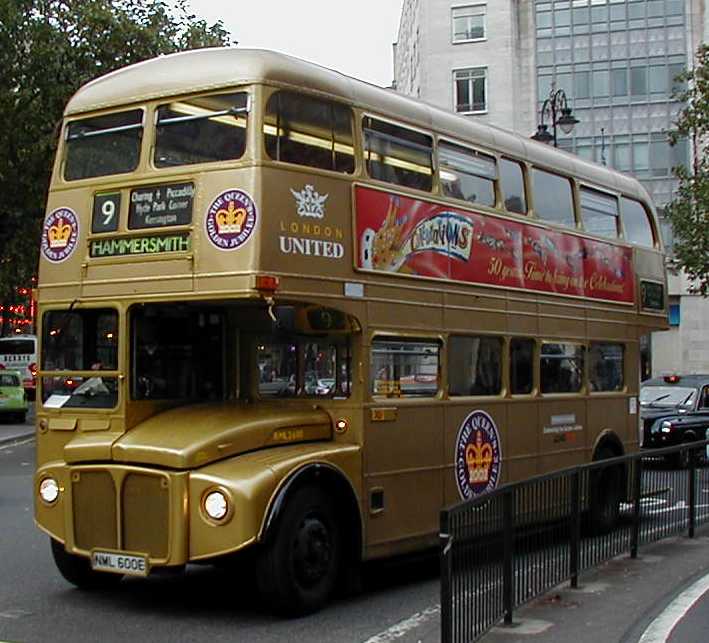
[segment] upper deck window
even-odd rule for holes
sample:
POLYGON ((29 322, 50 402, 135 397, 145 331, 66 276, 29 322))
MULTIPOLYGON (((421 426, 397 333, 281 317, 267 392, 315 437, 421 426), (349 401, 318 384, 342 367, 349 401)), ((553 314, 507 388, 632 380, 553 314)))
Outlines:
POLYGON ((619 215, 617 198, 599 191, 583 187, 580 190, 581 217, 585 228, 588 232, 610 238, 618 238, 618 223, 619 215))
POLYGON ((246 143, 248 104, 248 94, 244 92, 188 98, 162 105, 157 109, 156 128, 156 142, 154 160, 155 166, 159 168, 200 163, 235 160, 244 155, 246 143))
POLYGON ((654 245, 654 239, 652 227, 648 214, 644 206, 640 202, 623 197, 621 200, 622 206, 622 217, 626 240, 635 244, 652 248, 654 245))
POLYGON ((351 173, 355 170, 351 111, 348 107, 329 101, 287 91, 278 91, 271 96, 267 102, 264 123, 265 146, 268 156, 273 160, 346 173, 351 173))
POLYGON ((451 197, 489 206, 494 206, 496 201, 495 188, 495 182, 497 178, 497 170, 495 158, 461 146, 441 141, 438 146, 441 186, 444 194, 451 197))
POLYGON ((363 125, 364 133, 364 151, 368 174, 372 178, 396 184, 428 191, 432 190, 433 166, 433 145, 432 136, 369 117, 365 117, 363 125))
POLYGON ((532 169, 534 205, 535 212, 540 219, 569 227, 575 227, 575 221, 571 186, 571 182, 567 178, 541 170, 537 168, 532 169))
POLYGON ((503 197, 504 206, 507 211, 522 214, 526 214, 527 210, 524 176, 522 166, 519 162, 504 158, 502 158, 499 164, 501 189, 503 197))
POLYGON ((65 180, 75 180, 131 172, 138 166, 143 132, 143 109, 132 110, 88 118, 70 122, 66 130, 66 150, 64 176, 65 180))

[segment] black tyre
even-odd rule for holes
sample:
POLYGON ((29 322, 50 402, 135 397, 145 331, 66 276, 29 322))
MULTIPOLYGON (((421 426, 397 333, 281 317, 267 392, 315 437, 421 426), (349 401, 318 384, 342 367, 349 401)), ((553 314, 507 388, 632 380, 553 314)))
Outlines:
MULTIPOLYGON (((591 528, 594 533, 601 534, 610 532, 617 524, 620 514, 620 504, 623 493, 622 486, 623 482, 622 469, 619 465, 598 468, 591 472, 590 479, 589 516, 591 528)), ((604 448, 598 452, 596 460, 604 460, 615 457, 615 453, 609 449, 604 448)))
POLYGON ((85 590, 106 588, 115 586, 121 581, 122 575, 104 572, 97 572, 91 569, 89 558, 83 557, 68 553, 65 549, 63 544, 51 538, 51 550, 56 565, 64 579, 81 589, 85 590))
POLYGON ((331 596, 339 573, 341 556, 341 537, 336 520, 332 500, 318 487, 304 486, 294 492, 286 501, 286 507, 274 529, 273 536, 261 552, 256 564, 257 584, 262 595, 278 613, 290 616, 303 615, 320 609, 331 596))

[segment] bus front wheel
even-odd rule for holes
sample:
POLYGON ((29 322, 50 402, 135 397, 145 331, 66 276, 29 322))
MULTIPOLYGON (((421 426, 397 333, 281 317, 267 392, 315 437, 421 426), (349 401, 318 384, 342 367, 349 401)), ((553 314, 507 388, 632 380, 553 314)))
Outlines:
POLYGON ((88 559, 67 552, 63 544, 51 538, 51 550, 56 565, 63 578, 78 588, 87 590, 107 588, 114 586, 122 579, 122 575, 105 572, 99 572, 92 570, 88 559))
POLYGON ((257 581, 260 592, 276 611, 284 615, 293 616, 310 613, 321 608, 332 594, 339 571, 341 555, 341 536, 339 532, 332 500, 317 486, 304 486, 297 490, 289 499, 271 540, 265 547, 257 561, 257 581))

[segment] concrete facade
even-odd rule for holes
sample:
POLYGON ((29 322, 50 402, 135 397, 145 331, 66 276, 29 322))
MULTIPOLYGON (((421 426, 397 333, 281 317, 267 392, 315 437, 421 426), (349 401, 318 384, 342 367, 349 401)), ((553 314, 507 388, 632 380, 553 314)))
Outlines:
MULTIPOLYGON (((552 89, 564 89, 579 122, 571 136, 559 135, 559 147, 633 175, 644 184, 660 208, 672 199, 676 184, 671 167, 689 162, 690 148, 686 143, 671 147, 666 136, 682 106, 672 96, 675 75, 690 64, 697 46, 709 36, 709 16, 705 0, 404 0, 397 43, 394 47, 394 86, 399 91, 452 111, 530 136, 536 130, 541 105, 552 89), (466 111, 456 99, 456 71, 469 70, 478 75, 481 68, 486 71, 485 110, 466 111), (484 37, 479 37, 479 17, 470 38, 460 38, 460 15, 484 15, 484 37)), ((709 372, 709 327, 709 301, 688 294, 685 279, 670 276, 669 291, 670 303, 680 308, 680 324, 651 338, 653 375, 669 372, 709 372)))

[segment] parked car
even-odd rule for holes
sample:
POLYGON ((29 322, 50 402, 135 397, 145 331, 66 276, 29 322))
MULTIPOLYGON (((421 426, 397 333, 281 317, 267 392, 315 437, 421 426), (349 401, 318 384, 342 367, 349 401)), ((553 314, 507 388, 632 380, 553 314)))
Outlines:
MULTIPOLYGON (((709 438, 709 375, 668 375, 663 377, 653 378, 642 383, 640 394, 640 409, 642 424, 642 447, 648 449, 673 446, 680 444, 709 438)), ((681 466, 687 463, 688 454, 685 452, 676 458, 676 463, 681 466)))
POLYGON ((20 372, 12 370, 0 370, 0 417, 4 417, 13 418, 20 422, 24 422, 28 410, 28 406, 20 372))

